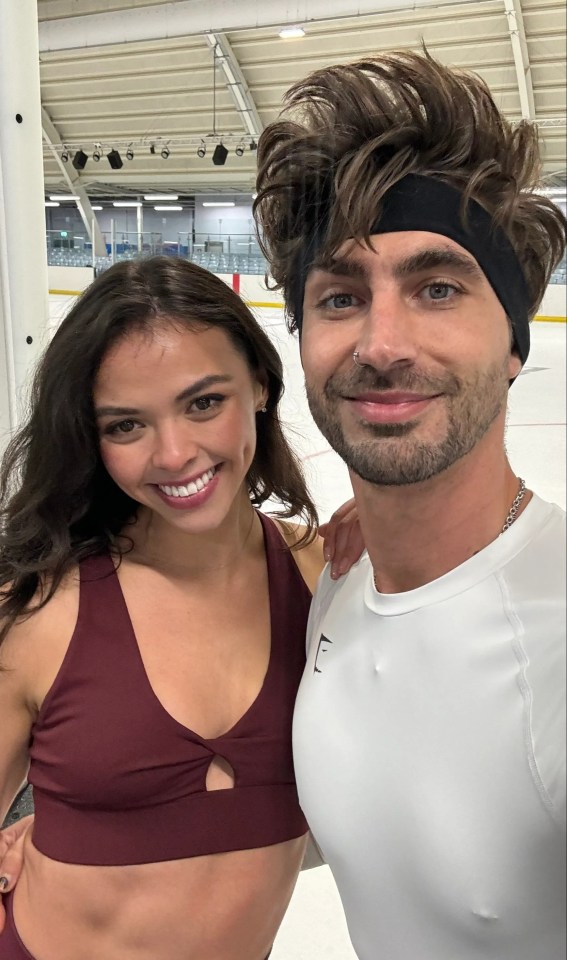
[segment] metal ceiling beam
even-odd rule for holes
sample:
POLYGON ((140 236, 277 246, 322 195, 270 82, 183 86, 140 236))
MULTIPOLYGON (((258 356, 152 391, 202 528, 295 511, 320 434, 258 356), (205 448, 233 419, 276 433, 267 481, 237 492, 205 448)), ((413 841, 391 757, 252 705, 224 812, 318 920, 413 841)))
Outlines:
POLYGON ((228 89, 247 133, 256 139, 260 136, 263 127, 254 98, 244 77, 238 60, 225 34, 212 32, 204 35, 213 52, 214 64, 219 64, 223 72, 228 89))
MULTIPOLYGON (((140 194, 148 193, 163 188, 177 188, 177 192, 189 192, 193 194, 196 190, 195 183, 213 186, 217 184, 223 189, 227 188, 240 193, 253 192, 255 181, 255 171, 238 175, 227 167, 214 167, 209 171, 201 170, 192 174, 188 171, 175 173, 156 175, 154 170, 136 174, 120 172, 120 180, 106 182, 99 177, 81 177, 81 186, 89 191, 94 202, 101 191, 118 195, 125 187, 140 194)), ((48 181, 54 185, 50 190, 59 189, 51 176, 48 181)), ((73 187, 75 195, 77 190, 73 187)))
MULTIPOLYGON (((293 0, 272 0, 271 4, 262 0, 217 0, 213 3, 205 3, 201 0, 177 0, 162 4, 96 14, 76 15, 78 3, 74 0, 69 5, 69 15, 59 19, 39 21, 39 52, 55 51, 170 38, 266 27, 277 27, 344 18, 355 18, 389 11, 414 10, 424 7, 439 7, 454 3, 454 0, 293 0)), ((461 0, 462 5, 476 0, 461 0)))
POLYGON ((58 132, 47 110, 42 105, 42 129, 44 141, 47 145, 61 172, 67 186, 73 195, 78 197, 77 206, 93 248, 94 256, 106 256, 106 245, 84 186, 77 171, 63 162, 61 155, 64 145, 58 132))
POLYGON ((536 115, 534 95, 530 61, 525 29, 521 0, 503 0, 507 19, 515 66, 521 107, 522 119, 536 120, 536 115))

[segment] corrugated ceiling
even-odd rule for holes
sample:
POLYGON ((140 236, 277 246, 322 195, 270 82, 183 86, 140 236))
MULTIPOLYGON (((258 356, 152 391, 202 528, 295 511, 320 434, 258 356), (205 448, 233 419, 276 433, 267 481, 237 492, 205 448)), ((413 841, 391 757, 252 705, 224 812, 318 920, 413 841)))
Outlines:
MULTIPOLYGON (((253 189, 255 154, 247 146, 241 158, 233 152, 246 130, 221 68, 216 66, 215 131, 223 135, 230 152, 224 167, 213 167, 210 147, 213 128, 213 55, 205 35, 181 37, 41 53, 41 85, 43 105, 63 143, 73 151, 80 146, 90 157, 80 178, 91 197, 127 195, 169 189, 184 195, 203 192, 248 193, 253 189), (113 147, 120 151, 125 166, 113 172, 104 154, 113 147), (195 154, 201 137, 210 145, 203 159, 195 154), (103 158, 96 164, 91 156, 96 143, 102 144, 103 158), (135 159, 125 160, 126 145, 131 144, 135 159), (170 158, 161 159, 160 150, 167 144, 170 158)), ((504 0, 485 0, 308 23, 305 38, 291 42, 280 39, 276 28, 244 29, 225 34, 264 125, 275 118, 284 92, 293 81, 326 64, 349 61, 363 55, 400 48, 418 49, 423 41, 441 61, 475 70, 485 78, 506 115, 514 121, 522 116, 518 78, 504 0)), ((547 177, 561 181, 566 169, 565 126, 566 105, 565 88, 566 13, 564 0, 521 0, 536 118, 540 125, 547 177)), ((169 0, 81 0, 81 14, 95 14, 151 7, 169 0)), ((77 14, 76 0, 38 0, 39 21, 58 20, 77 14)), ((45 150, 45 180, 49 192, 66 189, 58 162, 45 150)))

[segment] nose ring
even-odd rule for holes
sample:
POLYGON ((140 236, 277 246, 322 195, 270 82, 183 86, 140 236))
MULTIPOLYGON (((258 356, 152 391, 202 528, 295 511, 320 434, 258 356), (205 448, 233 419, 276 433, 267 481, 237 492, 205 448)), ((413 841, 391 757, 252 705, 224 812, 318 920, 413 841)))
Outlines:
POLYGON ((353 360, 354 364, 358 366, 363 366, 364 364, 359 363, 359 352, 358 350, 353 352, 353 360))

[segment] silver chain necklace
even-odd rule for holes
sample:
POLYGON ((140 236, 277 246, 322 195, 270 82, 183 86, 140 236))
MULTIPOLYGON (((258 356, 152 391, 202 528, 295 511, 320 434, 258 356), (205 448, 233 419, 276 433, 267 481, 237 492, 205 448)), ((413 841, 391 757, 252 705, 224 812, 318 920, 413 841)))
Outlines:
MULTIPOLYGON (((519 489, 511 505, 503 526, 500 535, 507 531, 517 518, 519 507, 525 496, 526 492, 526 486, 525 482, 522 478, 518 478, 519 482, 519 489)), ((373 579, 375 588, 379 593, 379 589, 376 580, 376 575, 374 572, 373 579)))
POLYGON ((518 492, 511 506, 501 531, 501 534, 508 530, 517 518, 519 507, 526 494, 526 486, 525 481, 521 478, 519 478, 519 487, 518 492))

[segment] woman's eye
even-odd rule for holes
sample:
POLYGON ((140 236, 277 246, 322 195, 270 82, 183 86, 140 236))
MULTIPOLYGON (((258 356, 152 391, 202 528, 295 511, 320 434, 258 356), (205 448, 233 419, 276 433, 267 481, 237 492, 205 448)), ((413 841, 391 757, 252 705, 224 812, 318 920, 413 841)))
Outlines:
POLYGON ((111 424, 106 428, 105 432, 109 434, 128 434, 134 431, 139 425, 137 421, 131 419, 127 419, 117 423, 111 424))
POLYGON ((191 407, 194 410, 198 412, 208 412, 217 407, 224 397, 217 395, 209 395, 198 398, 192 402, 191 407))

